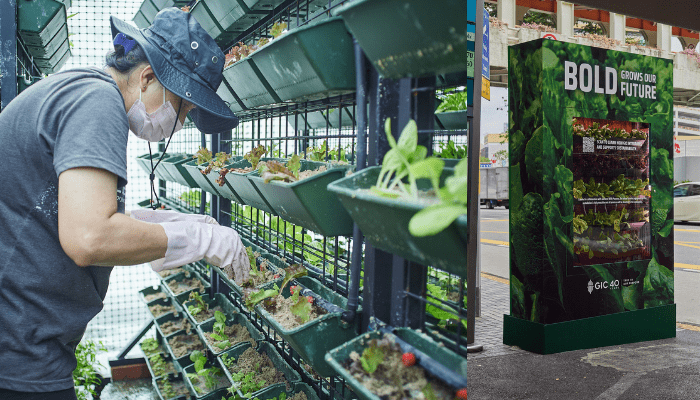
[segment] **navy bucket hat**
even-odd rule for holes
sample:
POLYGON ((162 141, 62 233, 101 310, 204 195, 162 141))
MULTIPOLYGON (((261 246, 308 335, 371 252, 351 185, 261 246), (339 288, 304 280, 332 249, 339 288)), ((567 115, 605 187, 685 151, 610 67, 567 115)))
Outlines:
POLYGON ((120 33, 132 38, 142 47, 159 82, 168 90, 179 97, 198 106, 189 112, 190 117, 201 132, 208 134, 215 134, 235 128, 238 124, 238 119, 216 92, 222 80, 225 56, 214 40, 200 25, 191 14, 174 7, 170 7, 162 10, 157 14, 151 26, 142 31, 113 16, 110 19, 113 40, 120 33))

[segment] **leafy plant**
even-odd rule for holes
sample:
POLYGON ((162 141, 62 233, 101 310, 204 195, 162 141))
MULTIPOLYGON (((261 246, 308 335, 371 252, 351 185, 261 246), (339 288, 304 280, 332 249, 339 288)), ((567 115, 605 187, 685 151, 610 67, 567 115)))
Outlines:
POLYGON ((226 323, 226 315, 222 312, 217 310, 215 313, 215 322, 213 326, 211 337, 217 341, 214 345, 221 350, 223 350, 231 346, 229 338, 225 333, 226 323))
POLYGON ((209 305, 205 302, 200 294, 196 291, 192 291, 189 296, 189 300, 195 301, 195 305, 189 305, 188 308, 189 313, 193 316, 197 315, 201 312, 209 310, 209 305))
POLYGON ((268 151, 264 145, 259 145, 247 153, 245 154, 243 158, 251 163, 253 169, 257 169, 260 158, 265 155, 268 151))
POLYGON ((102 342, 96 342, 89 340, 85 340, 80 342, 76 348, 75 355, 77 363, 72 375, 74 381, 76 397, 80 400, 87 400, 89 395, 98 396, 96 389, 102 384, 101 376, 98 374, 97 365, 100 365, 96 358, 99 351, 107 351, 102 342))
POLYGON ((264 164, 260 164, 258 170, 265 183, 268 183, 273 180, 280 180, 286 182, 296 182, 299 178, 299 173, 301 166, 300 157, 298 154, 294 154, 284 165, 276 161, 268 161, 264 164))
POLYGON ((277 21, 279 22, 274 23, 270 29, 270 35, 275 39, 282 35, 284 33, 288 26, 289 25, 285 22, 277 21))
MULTIPOLYGON (((466 335, 467 321, 465 320, 460 320, 455 316, 456 312, 451 313, 428 303, 426 306, 426 312, 433 316, 435 318, 439 320, 438 326, 442 328, 448 328, 448 325, 461 322, 461 323, 465 329, 463 331, 466 335)), ((448 293, 449 288, 428 283, 427 286, 428 292, 431 296, 444 301, 449 300, 448 293)), ((466 298, 465 300, 465 308, 466 306, 466 298)))
POLYGON ((611 129, 608 123, 602 126, 597 122, 593 122, 588 128, 584 128, 583 124, 577 123, 577 119, 573 119, 572 126, 574 135, 585 137, 592 137, 596 139, 606 140, 611 139, 647 139, 647 133, 637 129, 633 129, 629 132, 621 128, 617 128, 611 129))
POLYGON ((609 185, 603 182, 597 183, 592 176, 587 184, 581 179, 574 182, 573 189, 574 198, 578 199, 599 197, 604 198, 610 197, 621 198, 632 198, 641 195, 647 196, 651 193, 645 189, 649 184, 649 179, 644 180, 638 179, 634 180, 625 178, 624 174, 620 174, 617 178, 612 181, 609 185))
POLYGON ((231 375, 235 387, 239 389, 245 398, 247 398, 249 394, 265 388, 267 385, 265 380, 255 381, 255 373, 252 371, 246 374, 246 373, 241 371, 231 375))
POLYGON ((468 99, 469 95, 468 91, 464 90, 464 91, 455 92, 450 94, 442 95, 438 95, 438 98, 443 101, 437 108, 435 112, 436 113, 467 110, 468 106, 468 99))
POLYGON ((208 162, 212 160, 212 152, 208 149, 204 147, 200 147, 199 149, 193 156, 197 161, 196 160, 197 165, 201 165, 208 162))
POLYGON ((170 380, 166 377, 161 380, 163 382, 161 391, 165 399, 175 398, 178 394, 175 390, 170 381, 170 380))
POLYGON ((172 367, 169 368, 168 364, 163 357, 159 354, 156 354, 149 356, 149 362, 153 371, 155 377, 161 376, 166 374, 167 372, 172 371, 172 367))
POLYGON ((363 369, 369 374, 374 373, 380 364, 384 361, 385 355, 384 349, 377 344, 377 340, 373 339, 370 343, 369 346, 364 349, 360 359, 361 364, 363 369))
POLYGON ((159 349, 160 345, 156 339, 152 338, 148 338, 143 340, 140 346, 145 355, 147 356, 158 353, 160 351, 159 349))
POLYGON ((194 368, 197 374, 188 373, 188 378, 194 383, 198 383, 203 377, 207 389, 214 390, 217 386, 219 377, 223 376, 223 373, 219 367, 213 367, 205 368, 207 363, 207 359, 201 351, 195 349, 190 356, 190 360, 194 362, 194 368))
POLYGON ((462 145, 456 146, 453 140, 448 140, 447 144, 443 142, 439 143, 440 150, 434 153, 435 157, 454 159, 460 159, 468 157, 468 149, 467 145, 462 145))
POLYGON ((271 289, 261 290, 251 293, 246 301, 246 308, 251 309, 264 300, 273 298, 281 295, 285 286, 294 279, 306 276, 308 273, 305 267, 300 264, 294 264, 285 269, 285 278, 282 284, 278 289, 276 285, 271 289))
POLYGON ((292 314, 296 316, 302 324, 306 323, 310 320, 310 316, 312 309, 312 305, 313 301, 311 297, 308 298, 300 295, 301 290, 296 290, 292 292, 291 301, 293 305, 290 307, 292 314))
POLYGON ((326 156, 328 151, 327 146, 327 139, 320 146, 316 147, 308 147, 306 151, 306 158, 312 161, 316 161, 320 162, 325 161, 326 156))
POLYGON ((616 255, 644 247, 644 243, 639 238, 635 232, 629 232, 621 234, 615 232, 611 235, 604 230, 601 230, 597 237, 574 236, 574 246, 576 254, 588 254, 589 259, 594 257, 594 251, 605 253, 611 253, 616 255))

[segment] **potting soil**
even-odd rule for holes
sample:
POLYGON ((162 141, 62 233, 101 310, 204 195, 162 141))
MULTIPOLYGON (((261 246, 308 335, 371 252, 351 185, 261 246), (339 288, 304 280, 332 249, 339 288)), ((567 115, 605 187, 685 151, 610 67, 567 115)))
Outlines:
MULTIPOLYGON (((277 296, 274 306, 265 307, 266 311, 272 315, 272 316, 284 329, 289 330, 293 329, 304 324, 299 318, 292 313, 291 308, 294 304, 291 296, 288 298, 283 298, 283 296, 277 296)), ((326 314, 326 310, 312 303, 309 322, 312 321, 322 315, 326 314)))
POLYGON ((221 311, 219 312, 225 313, 225 311, 219 306, 215 306, 215 307, 200 311, 200 312, 193 316, 197 322, 203 322, 209 319, 214 317, 216 311, 221 311))
POLYGON ((266 387, 278 383, 284 383, 288 387, 290 386, 281 371, 277 370, 270 358, 265 353, 258 353, 252 346, 241 354, 234 365, 228 368, 232 375, 241 372, 245 375, 254 372, 253 381, 257 383, 265 381, 266 387))
POLYGON ((424 369, 417 365, 408 367, 403 364, 402 359, 403 353, 398 345, 388 336, 380 340, 374 339, 366 344, 379 346, 384 352, 384 359, 371 375, 364 370, 360 359, 361 355, 356 352, 352 352, 348 361, 345 366, 352 375, 366 388, 380 398, 389 400, 427 399, 431 398, 449 400, 454 399, 454 392, 446 385, 439 380, 428 377, 424 369), (434 393, 434 398, 425 394, 430 391, 434 393))
POLYGON ((299 173, 299 177, 298 180, 302 180, 326 171, 328 167, 324 166, 321 166, 313 170, 308 170, 302 171, 299 173))
POLYGON ((198 290, 203 293, 204 289, 204 284, 198 279, 193 277, 194 278, 186 278, 181 281, 172 280, 168 282, 168 286, 169 286, 175 295, 180 294, 193 289, 198 290))
POLYGON ((205 353, 206 349, 197 335, 188 334, 190 335, 179 335, 169 338, 168 342, 172 348, 173 354, 177 359, 196 350, 199 350, 205 353))
POLYGON ((162 292, 157 292, 159 293, 156 293, 144 296, 145 301, 148 303, 155 300, 160 299, 166 298, 167 296, 166 294, 162 292))
MULTIPOLYGON (((437 204, 441 201, 436 194, 434 190, 418 190, 417 196, 414 197, 407 193, 396 188, 389 191, 397 195, 396 199, 400 200, 404 200, 411 203, 426 206, 437 204)), ((359 189, 358 192, 375 196, 382 197, 370 189, 359 189)))
MULTIPOLYGON (((253 347, 257 344, 255 342, 252 338, 246 327, 242 325, 233 325, 229 326, 225 326, 224 330, 224 334, 229 338, 230 346, 247 341, 250 342, 253 347)), ((221 342, 216 340, 211 337, 212 332, 204 332, 204 335, 207 341, 215 350, 217 349, 221 351, 226 350, 216 347, 215 345, 221 342)))
POLYGON ((155 304, 150 306, 149 307, 150 312, 155 316, 153 317, 158 317, 167 313, 175 311, 175 307, 172 304, 168 305, 155 304))
POLYGON ((160 271, 157 273, 159 274, 161 278, 165 278, 169 276, 174 275, 178 273, 183 271, 183 268, 179 267, 177 268, 160 271))
POLYGON ((192 327, 188 320, 185 318, 180 318, 182 319, 168 321, 160 325, 161 331, 166 336, 181 330, 185 330, 188 334, 191 331, 192 327))
POLYGON ((164 399, 170 399, 175 398, 179 396, 189 396, 189 391, 185 385, 184 381, 180 380, 170 381, 170 388, 167 390, 164 384, 167 378, 165 379, 159 379, 157 382, 160 392, 163 396, 164 399))

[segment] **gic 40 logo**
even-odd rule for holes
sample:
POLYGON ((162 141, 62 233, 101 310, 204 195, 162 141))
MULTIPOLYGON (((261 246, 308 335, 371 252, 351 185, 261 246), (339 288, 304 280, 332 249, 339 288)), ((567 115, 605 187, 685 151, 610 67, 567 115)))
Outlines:
POLYGON ((619 280, 615 280, 599 282, 595 282, 595 283, 591 280, 589 280, 588 287, 589 294, 593 292, 593 290, 616 289, 620 288, 620 284, 619 280))

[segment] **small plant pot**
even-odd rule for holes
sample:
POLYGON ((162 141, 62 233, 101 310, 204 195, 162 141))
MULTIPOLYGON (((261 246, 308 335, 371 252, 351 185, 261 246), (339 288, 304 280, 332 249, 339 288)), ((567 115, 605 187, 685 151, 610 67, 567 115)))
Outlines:
POLYGON ((259 69, 254 60, 255 52, 247 57, 234 63, 223 71, 224 84, 233 89, 243 105, 247 108, 253 108, 282 102, 278 95, 276 94, 259 69))
MULTIPOLYGON (((300 181, 289 183, 274 180, 266 184, 260 176, 250 176, 249 178, 277 214, 287 221, 326 236, 347 236, 352 235, 353 225, 352 219, 340 202, 335 194, 327 190, 328 184, 344 177, 349 167, 335 167, 300 181)), ((327 164, 320 162, 302 161, 301 171, 312 170, 327 164)))
MULTIPOLYGON (((328 352, 325 357, 327 361, 332 367, 345 381, 353 390, 358 397, 363 400, 378 400, 381 398, 367 388, 344 367, 350 358, 350 353, 355 352, 361 355, 370 340, 383 338, 385 334, 378 331, 373 331, 364 334, 328 352)), ((394 335, 430 357, 439 364, 451 371, 466 383, 467 375, 467 360, 434 341, 428 336, 411 330, 407 328, 400 328, 395 330, 394 335)), ((435 379, 440 380, 444 379, 438 371, 426 369, 435 379)), ((424 368, 417 364, 409 368, 424 368)))
MULTIPOLYGON (((216 182, 220 175, 218 169, 213 169, 209 174, 203 175, 207 180, 211 186, 215 188, 220 194, 220 195, 237 203, 245 205, 242 199, 228 183, 224 181, 224 185, 220 185, 216 182)), ((224 168, 229 168, 238 161, 242 160, 242 156, 235 156, 237 157, 232 157, 231 161, 224 168)))
POLYGON ((258 2, 249 0, 241 1, 201 0, 194 6, 190 12, 205 30, 220 44, 229 44, 236 36, 245 31, 261 19, 261 14, 251 13, 248 4, 258 2))
POLYGON ((176 362, 176 365, 179 365, 182 370, 193 363, 189 357, 192 352, 196 350, 200 350, 204 353, 206 350, 206 346, 201 341, 201 340, 195 331, 190 332, 189 334, 183 331, 180 331, 168 337, 164 343, 164 345, 169 353, 176 362), (180 347, 173 348, 172 342, 181 343, 183 340, 192 345, 190 349, 184 353, 182 351, 180 347))
POLYGON ((167 297, 169 298, 155 300, 147 304, 149 311, 154 318, 158 318, 164 315, 171 313, 177 314, 182 311, 180 307, 171 297, 167 297), (153 308, 154 306, 169 307, 173 310, 162 313, 154 313, 153 308))
POLYGON ((469 53, 473 52, 474 41, 467 38, 474 35, 468 32, 468 20, 474 20, 474 11, 469 12, 468 2, 461 0, 417 0, 409 2, 402 0, 356 0, 336 9, 335 14, 342 17, 349 30, 358 41, 367 56, 382 76, 394 79, 432 75, 468 70, 470 64, 475 64, 469 53))
POLYGON ((354 91, 356 87, 355 76, 355 63, 352 39, 341 18, 330 18, 317 23, 313 23, 290 31, 269 43, 254 54, 253 59, 272 89, 282 101, 292 101, 299 102, 337 95, 354 91))
POLYGON ((156 336, 155 340, 158 342, 159 346, 157 350, 152 352, 148 352, 143 349, 143 342, 139 343, 139 347, 143 353, 146 358, 151 355, 163 353, 170 354, 168 353, 167 352, 167 348, 165 344, 162 336, 156 336))
POLYGON ((178 376, 175 374, 169 374, 169 375, 152 379, 153 383, 156 390, 158 396, 160 400, 188 400, 190 396, 189 392, 182 376, 178 376), (174 396, 168 396, 163 394, 161 387, 161 382, 166 379, 169 380, 172 385, 177 388, 182 388, 187 391, 186 393, 179 390, 182 394, 174 396))
MULTIPOLYGON (((356 336, 355 325, 342 322, 342 312, 327 313, 302 325, 292 329, 286 329, 259 303, 254 309, 277 333, 281 337, 320 375, 326 378, 336 374, 330 365, 323 359, 326 352, 350 340, 356 336)), ((326 287, 314 278, 303 277, 294 280, 299 284, 312 291, 325 300, 342 309, 347 309, 347 299, 326 287)), ((282 295, 286 298, 291 296, 290 289, 291 283, 284 288, 282 295)), ((262 288, 267 289, 273 288, 271 283, 262 288)), ((362 312, 360 307, 358 313, 362 312)))
POLYGON ((162 376, 166 376, 172 373, 174 374, 178 372, 175 368, 174 363, 170 354, 166 353, 159 353, 158 355, 162 358, 164 362, 172 365, 171 371, 168 371, 164 374, 157 374, 154 370, 154 366, 152 365, 151 356, 145 357, 147 366, 149 370, 150 374, 153 378, 157 378, 162 376))
POLYGON ((206 163, 201 165, 201 169, 196 163, 196 160, 192 160, 182 164, 186 171, 190 176, 202 190, 206 191, 214 195, 223 197, 216 188, 212 186, 206 177, 201 171, 206 167, 206 163))
POLYGON ((188 154, 174 154, 164 159, 160 164, 173 179, 176 182, 184 186, 195 188, 199 188, 199 186, 182 165, 187 162, 192 160, 192 156, 188 154))
MULTIPOLYGON (((215 399, 213 396, 215 392, 219 392, 220 389, 225 389, 231 386, 231 382, 223 370, 221 371, 221 375, 216 378, 216 385, 213 389, 203 388, 194 382, 190 378, 189 374, 196 374, 194 363, 183 369, 183 373, 185 382, 194 399, 215 399), (207 390, 206 392, 202 392, 199 390, 207 390)), ((208 361, 205 365, 208 368, 215 366, 219 368, 216 362, 213 363, 208 361)), ((217 400, 218 400, 222 397, 218 397, 217 400)))
MULTIPOLYGON (((399 198, 393 199, 376 195, 368 191, 375 184, 381 167, 377 166, 365 169, 352 175, 329 184, 328 189, 337 194, 341 202, 365 236, 366 240, 376 247, 417 263, 437 268, 466 278, 468 225, 466 215, 461 216, 443 231, 433 236, 417 237, 411 235, 408 229, 409 222, 416 213, 425 207, 425 205, 399 198)), ((421 179, 417 181, 418 189, 430 189, 430 182, 421 179)), ((453 169, 445 168, 441 180, 454 173, 453 169)))
MULTIPOLYGON (((225 175, 225 180, 230 186, 233 191, 240 197, 241 203, 259 209, 272 215, 277 215, 262 195, 248 178, 251 176, 255 176, 259 173, 255 170, 247 173, 230 172, 225 175)), ((246 160, 242 160, 231 164, 231 168, 246 168, 251 167, 251 164, 246 160)), ((260 162, 275 159, 269 158, 263 158, 260 162)))
POLYGON ((282 393, 286 394, 286 398, 289 399, 298 393, 303 392, 306 396, 308 400, 318 400, 319 398, 315 390, 308 385, 304 383, 296 383, 292 389, 293 390, 288 390, 283 386, 276 386, 263 389, 257 392, 257 397, 261 399, 267 399, 278 398, 282 393))
MULTIPOLYGON (((241 311, 233 305, 222 293, 216 293, 213 299, 207 294, 203 294, 202 297, 203 301, 212 309, 218 307, 229 317, 237 314, 241 311)), ((196 305, 196 300, 188 300, 183 304, 183 308, 191 322, 197 327, 203 323, 215 319, 213 314, 209 317, 205 317, 202 315, 192 315, 189 309, 190 306, 196 305)))
MULTIPOLYGON (((289 266, 284 260, 267 252, 256 246, 252 248, 254 252, 259 252, 260 256, 257 261, 259 265, 262 259, 266 259, 268 268, 273 274, 280 273, 281 277, 265 283, 255 286, 258 288, 267 285, 272 282, 280 284, 280 283, 284 278, 284 269, 289 266)), ((231 289, 237 297, 243 297, 245 290, 232 279, 228 277, 222 269, 218 267, 214 267, 221 278, 231 289)))
POLYGON ((201 293, 206 292, 210 286, 208 282, 200 277, 199 273, 192 271, 183 271, 183 272, 170 276, 163 280, 163 285, 169 296, 175 299, 178 303, 182 304, 189 295, 189 293, 194 287, 190 286, 190 282, 197 280, 201 282, 204 289, 199 291, 201 293), (171 285, 175 287, 174 290, 171 285))
MULTIPOLYGON (((231 346, 223 350, 218 347, 212 345, 206 338, 205 333, 213 333, 213 327, 216 321, 211 319, 201 324, 196 328, 201 340, 205 343, 210 354, 217 356, 225 351, 235 348, 249 342, 243 341, 232 343, 231 346)), ((250 336, 252 341, 257 342, 266 340, 265 339, 264 335, 252 325, 250 321, 242 314, 238 313, 227 316, 226 326, 232 326, 237 325, 246 329, 250 336)))
POLYGON ((452 130, 464 130, 468 129, 469 125, 469 121, 468 112, 465 110, 461 111, 456 111, 437 113, 435 115, 438 119, 445 129, 452 130))
POLYGON ((159 299, 164 299, 167 298, 168 294, 159 284, 154 286, 150 286, 143 289, 139 291, 141 299, 144 303, 148 304, 157 299, 154 295, 160 295, 159 299))
POLYGON ((187 330, 185 329, 180 329, 173 331, 164 331, 163 325, 169 322, 176 322, 187 321, 190 327, 190 331, 194 331, 194 325, 191 325, 188 319, 182 314, 178 314, 170 313, 171 314, 166 314, 155 319, 156 327, 158 331, 162 337, 167 338, 175 334, 187 330))
MULTIPOLYGON (((271 343, 263 341, 259 342, 256 349, 258 353, 265 353, 270 359, 275 368, 283 374, 286 381, 292 385, 301 381, 300 375, 292 368, 286 362, 271 343)), ((232 374, 222 360, 222 356, 225 354, 230 358, 237 360, 248 348, 253 347, 247 342, 239 346, 226 351, 220 354, 217 358, 220 367, 225 373, 230 382, 235 386, 237 382, 232 378, 232 374)), ((259 396, 262 391, 273 387, 285 388, 285 383, 275 383, 250 394, 249 398, 252 399, 259 396)), ((244 395, 238 390, 239 395, 242 396, 244 395)))

